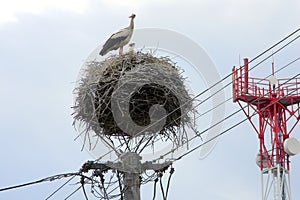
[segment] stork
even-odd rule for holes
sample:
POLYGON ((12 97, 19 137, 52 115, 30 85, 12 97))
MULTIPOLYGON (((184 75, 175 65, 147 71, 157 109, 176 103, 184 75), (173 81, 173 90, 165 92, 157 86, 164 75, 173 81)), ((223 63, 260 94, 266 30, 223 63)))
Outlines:
POLYGON ((130 43, 129 45, 129 49, 128 53, 131 55, 135 54, 134 53, 135 43, 130 43))
POLYGON ((130 40, 132 36, 134 27, 134 19, 136 15, 134 14, 128 17, 131 18, 130 25, 127 27, 115 33, 107 40, 103 46, 103 47, 99 54, 102 56, 106 54, 110 51, 113 50, 117 50, 119 47, 119 55, 122 55, 123 53, 123 46, 124 46, 129 43, 130 40))

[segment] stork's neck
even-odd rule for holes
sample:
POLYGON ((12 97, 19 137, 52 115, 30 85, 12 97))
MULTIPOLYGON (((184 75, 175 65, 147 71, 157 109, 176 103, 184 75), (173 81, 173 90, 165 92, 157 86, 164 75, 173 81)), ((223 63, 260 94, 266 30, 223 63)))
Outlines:
POLYGON ((132 17, 130 23, 129 27, 130 29, 134 29, 134 19, 132 17))

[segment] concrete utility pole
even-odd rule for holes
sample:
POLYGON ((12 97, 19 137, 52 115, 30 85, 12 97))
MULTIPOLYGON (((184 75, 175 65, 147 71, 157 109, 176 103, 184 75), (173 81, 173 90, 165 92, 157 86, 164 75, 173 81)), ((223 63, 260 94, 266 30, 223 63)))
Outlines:
POLYGON ((87 162, 82 168, 82 172, 86 172, 91 169, 102 171, 113 170, 117 170, 123 173, 124 191, 123 196, 125 200, 141 200, 140 193, 140 188, 141 184, 140 175, 147 170, 159 171, 163 171, 167 169, 173 162, 166 162, 161 164, 153 163, 149 161, 143 163, 141 162, 142 158, 141 156, 134 152, 127 152, 122 154, 119 158, 120 158, 120 162, 113 163, 109 161, 104 163, 87 162))

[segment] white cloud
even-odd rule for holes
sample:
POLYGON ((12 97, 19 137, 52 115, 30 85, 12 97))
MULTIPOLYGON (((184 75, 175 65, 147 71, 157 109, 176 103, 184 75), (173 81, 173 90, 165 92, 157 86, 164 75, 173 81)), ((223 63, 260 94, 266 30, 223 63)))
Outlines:
POLYGON ((48 10, 59 10, 72 12, 79 13, 83 13, 87 8, 88 0, 25 0, 27 1, 19 0, 12 0, 8 1, 4 0, 0 0, 0 24, 2 24, 10 22, 17 22, 18 20, 18 14, 26 13, 35 14, 39 14, 48 10))

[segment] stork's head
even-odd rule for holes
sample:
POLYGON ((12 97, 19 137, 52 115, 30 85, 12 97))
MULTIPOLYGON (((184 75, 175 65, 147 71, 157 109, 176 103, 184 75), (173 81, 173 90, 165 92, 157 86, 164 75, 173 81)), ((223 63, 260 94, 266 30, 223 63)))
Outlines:
POLYGON ((133 15, 129 16, 129 18, 134 19, 136 15, 135 14, 131 14, 133 15))
POLYGON ((134 48, 135 47, 135 43, 130 43, 129 46, 130 47, 134 48))

